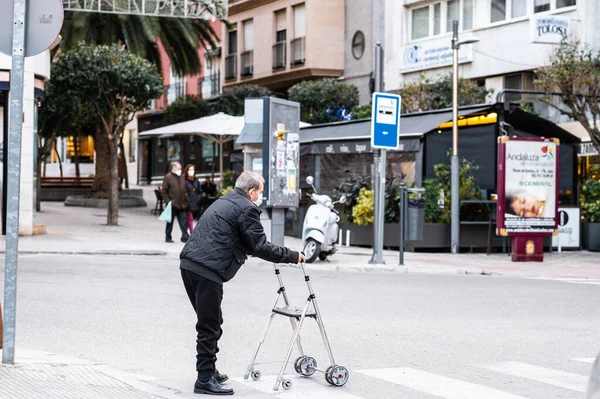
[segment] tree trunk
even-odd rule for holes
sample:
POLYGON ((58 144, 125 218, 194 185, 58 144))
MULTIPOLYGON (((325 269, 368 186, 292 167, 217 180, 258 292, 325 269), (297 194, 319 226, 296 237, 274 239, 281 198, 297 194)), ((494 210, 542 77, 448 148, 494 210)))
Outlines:
POLYGON ((42 165, 42 161, 43 160, 38 157, 37 156, 36 168, 37 172, 36 191, 36 210, 37 212, 41 211, 41 177, 42 165))
POLYGON ((107 223, 107 225, 112 226, 118 225, 118 208, 119 192, 118 188, 119 184, 118 167, 118 139, 109 140, 107 139, 109 146, 109 166, 110 164, 109 173, 110 180, 109 189, 107 223))
POLYGON ((95 176, 92 191, 92 198, 101 199, 105 199, 109 198, 110 174, 110 146, 109 139, 103 128, 99 124, 95 130, 94 140, 96 157, 95 162, 95 176))
POLYGON ((62 179, 63 175, 63 171, 61 158, 59 153, 58 150, 57 146, 54 146, 54 150, 56 154, 58 160, 59 166, 60 176, 62 179))
POLYGON ((79 136, 75 135, 73 139, 74 141, 74 155, 75 169, 76 177, 79 178, 80 176, 80 169, 79 148, 79 136))

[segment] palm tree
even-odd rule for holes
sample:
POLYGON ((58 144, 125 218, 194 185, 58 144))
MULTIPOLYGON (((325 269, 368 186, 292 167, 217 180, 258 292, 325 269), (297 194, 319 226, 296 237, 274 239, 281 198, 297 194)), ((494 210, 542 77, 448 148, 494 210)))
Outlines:
POLYGON ((118 43, 123 45, 130 51, 154 63, 161 71, 161 64, 158 41, 163 45, 169 58, 174 73, 181 76, 198 74, 201 70, 201 61, 197 51, 199 46, 215 48, 219 37, 208 20, 116 14, 85 12, 66 12, 61 33, 62 39, 59 48, 68 49, 75 48, 78 42, 83 41, 90 44, 109 44, 118 43))

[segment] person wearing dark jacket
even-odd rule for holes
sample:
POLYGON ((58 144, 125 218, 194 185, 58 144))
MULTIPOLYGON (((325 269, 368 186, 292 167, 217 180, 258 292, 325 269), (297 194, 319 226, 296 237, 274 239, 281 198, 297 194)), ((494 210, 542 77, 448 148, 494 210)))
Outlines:
POLYGON ((186 166, 184 173, 188 197, 188 206, 186 215, 187 227, 191 235, 194 229, 194 221, 199 210, 202 191, 200 183, 196 177, 195 172, 195 167, 192 163, 186 166))
POLYGON ((250 254, 273 263, 297 263, 306 261, 303 254, 268 242, 261 223, 259 207, 262 201, 264 181, 261 175, 251 172, 243 172, 237 180, 234 189, 214 202, 202 215, 196 228, 180 254, 180 266, 182 277, 187 294, 197 315, 197 357, 196 368, 198 375, 193 392, 216 395, 232 395, 234 390, 220 387, 229 377, 219 373, 215 366, 219 340, 222 334, 222 317, 221 306, 223 291, 223 283, 232 279, 250 254))
POLYGON ((172 203, 172 217, 171 222, 166 224, 166 242, 172 243, 172 232, 174 220, 176 217, 182 233, 181 241, 186 242, 189 237, 187 230, 186 222, 188 203, 188 196, 185 177, 181 175, 181 164, 178 162, 171 162, 171 172, 165 175, 162 185, 162 194, 165 204, 172 203))

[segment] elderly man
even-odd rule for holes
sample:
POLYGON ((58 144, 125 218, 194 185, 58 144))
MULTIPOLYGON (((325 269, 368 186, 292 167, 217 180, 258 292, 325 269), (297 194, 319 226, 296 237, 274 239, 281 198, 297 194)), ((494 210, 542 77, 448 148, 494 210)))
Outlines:
POLYGON ((182 234, 181 241, 186 242, 189 237, 187 230, 187 217, 188 199, 187 188, 184 175, 182 177, 182 168, 180 162, 172 162, 170 172, 164 178, 162 185, 162 196, 166 204, 172 202, 172 218, 170 223, 167 223, 165 233, 167 243, 173 243, 172 234, 174 219, 177 218, 182 234))
POLYGON ((222 319, 221 306, 223 291, 222 284, 233 278, 249 255, 256 256, 270 262, 279 263, 297 263, 305 261, 304 255, 284 247, 274 245, 267 241, 260 219, 259 207, 262 201, 263 185, 264 181, 261 175, 251 172, 243 172, 237 180, 234 189, 213 203, 202 216, 196 228, 180 254, 180 267, 185 288, 197 316, 197 357, 196 368, 198 375, 193 392, 216 395, 233 395, 233 390, 219 386, 229 378, 219 373, 215 366, 219 340, 222 334, 222 319))

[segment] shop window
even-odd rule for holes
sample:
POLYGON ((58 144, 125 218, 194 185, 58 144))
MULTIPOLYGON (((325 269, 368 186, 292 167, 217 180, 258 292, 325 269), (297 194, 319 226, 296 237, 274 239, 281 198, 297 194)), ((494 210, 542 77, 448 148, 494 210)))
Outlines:
POLYGON ((463 17, 462 30, 469 30, 473 28, 473 19, 474 5, 474 1, 472 0, 463 0, 462 5, 463 3, 462 11, 463 9, 463 17))
POLYGON ((449 0, 447 3, 447 22, 446 31, 448 32, 452 32, 453 30, 453 22, 454 20, 458 21, 460 20, 459 13, 459 4, 458 0, 449 0))
POLYGON ((534 13, 549 11, 551 7, 551 0, 534 0, 534 13))
POLYGON ((517 18, 525 16, 527 13, 527 2, 526 2, 522 0, 511 0, 511 17, 513 18, 517 18))
POLYGON ((492 23, 502 21, 506 19, 506 0, 492 0, 491 3, 491 21, 492 23))
POLYGON ((175 138, 176 139, 169 139, 167 143, 167 157, 169 162, 171 162, 175 161, 180 162, 181 160, 180 145, 179 140, 175 138))
POLYGON ((412 10, 412 39, 414 40, 426 37, 429 35, 429 6, 428 6, 412 10))
POLYGON ((576 0, 556 0, 556 8, 562 8, 566 7, 575 6, 576 4, 576 0))
POLYGON ((434 8, 434 23, 433 30, 434 30, 433 34, 438 36, 441 32, 441 3, 438 3, 433 6, 434 8))
MULTIPOLYGON (((79 163, 94 163, 94 144, 92 136, 86 136, 84 137, 78 137, 77 144, 77 150, 79 159, 79 163)), ((75 162, 75 139, 73 136, 69 136, 67 140, 67 158, 74 162, 75 162)))

